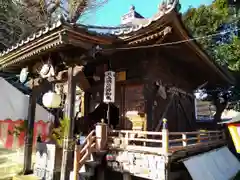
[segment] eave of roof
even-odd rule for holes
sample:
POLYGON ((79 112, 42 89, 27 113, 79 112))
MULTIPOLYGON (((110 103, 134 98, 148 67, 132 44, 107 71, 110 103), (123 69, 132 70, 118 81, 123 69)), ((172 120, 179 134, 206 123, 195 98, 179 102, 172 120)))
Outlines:
POLYGON ((31 57, 47 51, 53 49, 69 44, 73 45, 87 48, 91 48, 95 44, 102 44, 107 45, 112 44, 115 39, 115 36, 110 36, 98 34, 99 33, 88 32, 85 27, 80 27, 72 25, 61 20, 57 21, 59 22, 54 23, 50 26, 48 26, 41 30, 33 34, 26 39, 9 48, 1 53, 0 54, 0 70, 1 70, 11 65, 31 57))
POLYGON ((50 26, 46 26, 46 27, 37 32, 32 34, 32 35, 28 37, 24 40, 22 40, 11 47, 5 50, 1 53, 0 52, 0 57, 6 56, 8 54, 20 48, 37 39, 39 39, 46 34, 57 29, 58 28, 63 24, 61 23, 63 22, 59 21, 55 23, 54 23, 50 26))
POLYGON ((231 84, 235 84, 235 78, 231 75, 229 71, 225 70, 211 59, 208 54, 204 51, 196 41, 197 40, 192 40, 190 33, 188 32, 183 23, 180 16, 175 13, 177 12, 174 12, 173 15, 178 18, 172 18, 174 19, 174 23, 177 27, 179 31, 178 31, 185 40, 191 39, 191 40, 186 42, 199 56, 199 57, 213 69, 226 81, 231 84))

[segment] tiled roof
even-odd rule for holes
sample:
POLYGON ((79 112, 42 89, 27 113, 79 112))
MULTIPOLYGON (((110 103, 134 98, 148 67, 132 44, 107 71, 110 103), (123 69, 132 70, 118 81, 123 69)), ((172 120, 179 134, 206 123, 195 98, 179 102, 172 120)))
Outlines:
MULTIPOLYGON (((125 28, 120 28, 116 30, 114 30, 109 34, 108 32, 108 35, 112 34, 113 35, 112 37, 120 36, 128 34, 132 32, 135 32, 143 28, 148 26, 155 21, 159 20, 162 17, 166 14, 170 13, 173 9, 174 10, 178 2, 178 0, 174 0, 173 4, 167 6, 166 10, 164 11, 159 10, 153 17, 149 18, 135 18, 131 24, 132 24, 132 26, 125 28)), ((21 41, 9 48, 0 53, 0 57, 1 57, 31 42, 52 31, 53 31, 63 25, 63 21, 61 20, 57 21, 57 22, 45 27, 39 31, 33 34, 26 39, 21 41)), ((87 26, 82 25, 81 27, 84 29, 88 30, 87 26)), ((95 31, 95 35, 100 33, 96 33, 95 31)), ((91 33, 91 31, 87 31, 90 33, 91 33)))
POLYGON ((34 40, 39 38, 44 35, 58 28, 62 25, 62 21, 60 19, 58 22, 54 23, 49 26, 44 27, 44 28, 28 37, 27 39, 23 40, 18 43, 7 49, 1 53, 0 52, 0 57, 5 55, 19 48, 24 45, 29 43, 34 40))
POLYGON ((116 40, 116 36, 108 33, 108 34, 99 33, 95 31, 91 31, 89 27, 84 25, 77 25, 66 22, 63 18, 58 21, 50 25, 45 27, 39 31, 33 34, 24 40, 23 40, 11 47, 0 53, 0 70, 10 66, 11 65, 16 64, 21 61, 43 52, 50 49, 60 47, 65 44, 68 44, 81 42, 85 42, 88 47, 92 44, 112 44, 112 42, 116 40), (65 36, 67 32, 68 36, 65 36))
MULTIPOLYGON (((96 30, 97 30, 101 27, 95 26, 89 26, 81 24, 82 25, 74 25, 65 21, 64 19, 61 19, 56 22, 50 25, 46 26, 42 29, 35 33, 34 33, 28 37, 24 40, 22 40, 9 48, 0 53, 0 58, 22 47, 27 44, 32 42, 51 32, 59 28, 64 25, 64 26, 72 28, 75 32, 75 30, 87 33, 88 35, 104 37, 106 39, 116 39, 116 35, 114 35, 108 32, 108 33, 97 32, 96 30)), ((106 26, 104 29, 106 30, 106 26)))

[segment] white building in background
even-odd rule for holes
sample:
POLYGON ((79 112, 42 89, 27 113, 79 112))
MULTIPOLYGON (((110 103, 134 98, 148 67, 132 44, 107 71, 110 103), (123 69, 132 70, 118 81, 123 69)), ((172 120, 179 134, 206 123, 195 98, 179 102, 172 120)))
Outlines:
MULTIPOLYGON (((4 79, 0 77, 0 140, 4 144, 5 148, 17 148, 23 146, 24 140, 24 134, 22 133, 17 137, 10 134, 9 132, 13 131, 15 126, 18 126, 26 120, 27 120, 28 112, 29 96, 24 94, 9 83, 4 79)), ((48 136, 49 130, 49 126, 54 120, 54 116, 41 106, 38 103, 36 106, 35 120, 34 137, 34 142, 36 142, 36 137, 40 134, 44 137, 48 136)))

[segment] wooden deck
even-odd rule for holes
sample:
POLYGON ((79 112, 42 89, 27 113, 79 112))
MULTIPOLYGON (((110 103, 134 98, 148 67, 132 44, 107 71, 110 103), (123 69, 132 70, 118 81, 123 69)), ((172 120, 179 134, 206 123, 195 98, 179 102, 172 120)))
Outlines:
POLYGON ((75 149, 74 171, 74 178, 77 179, 77 175, 80 168, 84 166, 85 163, 92 153, 104 150, 104 152, 108 151, 106 158, 108 168, 125 174, 130 176, 131 175, 149 179, 153 179, 157 180, 168 179, 169 170, 172 163, 186 158, 197 153, 203 153, 207 151, 218 147, 224 145, 225 141, 225 135, 223 131, 206 131, 184 132, 169 132, 165 127, 161 132, 139 131, 115 130, 111 130, 104 124, 98 124, 96 129, 91 132, 85 139, 83 143, 79 147, 75 149))
MULTIPOLYGON (((166 133, 161 132, 139 131, 115 130, 110 130, 108 133, 108 141, 107 145, 109 150, 120 150, 146 153, 160 155, 172 155, 177 153, 181 151, 187 152, 200 150, 206 147, 212 147, 225 144, 225 136, 223 131, 206 131, 184 132, 164 132, 166 133)), ((84 140, 83 146, 87 142, 89 135, 93 136, 95 132, 94 129, 84 140)), ((83 148, 82 151, 86 149, 87 148, 83 148)), ((92 144, 95 146, 95 143, 92 144)))
POLYGON ((162 132, 136 131, 114 130, 109 131, 108 140, 108 146, 110 155, 108 161, 108 167, 113 171, 125 173, 130 177, 131 175, 147 179, 154 179, 156 180, 169 179, 169 175, 170 173, 172 178, 176 173, 172 172, 170 167, 176 162, 178 162, 197 154, 204 153, 212 149, 215 149, 219 147, 224 145, 225 141, 225 136, 224 132, 220 131, 206 131, 184 132, 170 132, 169 133, 167 129, 163 129, 162 132))

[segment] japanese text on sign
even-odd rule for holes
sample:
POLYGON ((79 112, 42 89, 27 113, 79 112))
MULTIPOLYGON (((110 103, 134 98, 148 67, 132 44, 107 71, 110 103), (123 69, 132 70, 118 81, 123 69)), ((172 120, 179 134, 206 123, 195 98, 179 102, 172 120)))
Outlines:
POLYGON ((148 154, 124 151, 110 151, 107 157, 112 157, 109 159, 107 159, 107 165, 115 171, 122 172, 128 172, 133 175, 139 177, 146 179, 162 180, 165 179, 165 166, 166 160, 164 156, 148 154))
POLYGON ((103 99, 105 103, 114 103, 115 99, 115 72, 111 71, 106 71, 105 74, 104 89, 104 99, 103 99))

